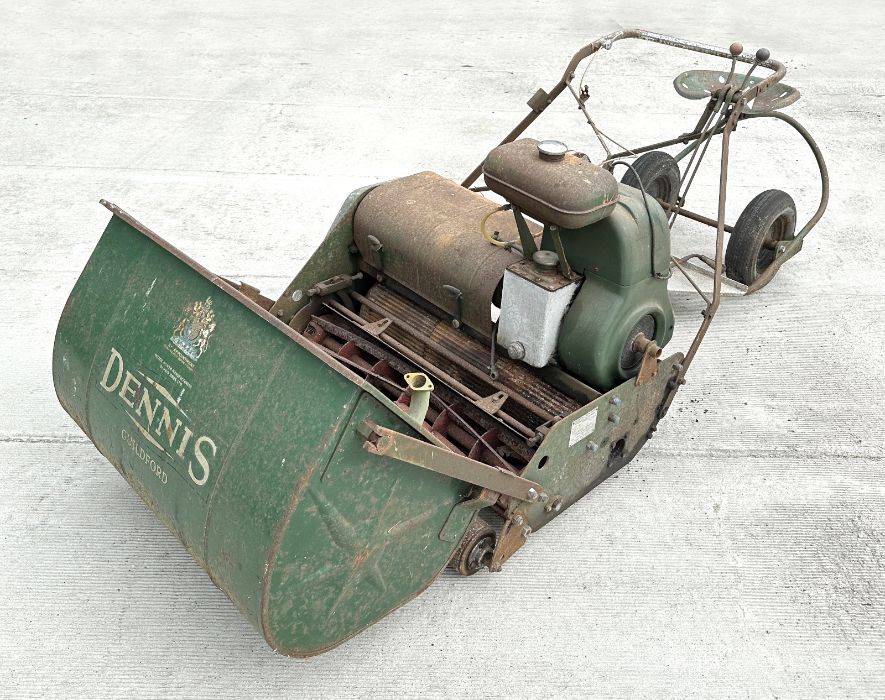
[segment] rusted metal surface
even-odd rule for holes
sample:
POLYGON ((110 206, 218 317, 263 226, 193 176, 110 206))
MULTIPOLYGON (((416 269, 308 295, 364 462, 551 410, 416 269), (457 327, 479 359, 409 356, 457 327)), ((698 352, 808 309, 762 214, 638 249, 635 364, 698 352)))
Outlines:
POLYGON ((475 402, 476 406, 486 412, 493 415, 499 410, 501 409, 508 399, 513 398, 505 391, 499 391, 475 402))
MULTIPOLYGON (((450 338, 457 338, 460 344, 469 342, 469 337, 456 331, 443 322, 437 322, 429 335, 422 336, 408 323, 394 316, 388 316, 387 319, 414 342, 419 342, 483 383, 497 390, 498 410, 506 400, 510 400, 536 415, 543 421, 555 421, 558 417, 532 401, 507 387, 505 383, 492 379, 488 372, 464 359, 441 343, 433 339, 434 333, 441 324, 444 329, 443 333, 450 338)), ((384 308, 358 293, 353 293, 353 298, 376 313, 384 313, 384 308)), ((496 361, 499 377, 501 372, 500 363, 496 361)), ((489 353, 485 350, 485 358, 489 358, 489 353)), ((481 348, 480 343, 475 344, 481 348)))
MULTIPOLYGON (((714 219, 688 210, 677 205, 672 205, 662 200, 658 199, 658 203, 667 211, 714 228, 718 227, 718 222, 714 219)), ((732 225, 725 225, 724 230, 730 233, 734 230, 732 225)))
MULTIPOLYGON (((462 396, 441 381, 433 393, 423 428, 426 432, 454 451, 475 456, 498 466, 522 467, 531 457, 535 449, 528 446, 525 437, 482 410, 463 400, 462 396)), ((336 359, 367 379, 368 383, 398 405, 408 406, 409 397, 403 376, 416 370, 418 366, 372 339, 361 337, 355 325, 349 330, 344 319, 314 316, 303 332, 306 338, 325 349, 336 359)))
MULTIPOLYGON (((377 337, 429 373, 447 383, 471 402, 475 402, 484 398, 444 371, 396 340, 386 333, 380 333, 377 337)), ((502 410, 499 410, 495 416, 524 436, 531 439, 537 433, 502 410)), ((332 300, 327 300, 326 304, 349 320, 361 326, 369 323, 339 303, 332 300)))
POLYGON ((436 174, 425 172, 392 181, 379 186, 367 195, 356 210, 353 223, 354 243, 367 261, 372 252, 369 237, 374 236, 381 244, 380 257, 381 272, 447 312, 484 336, 491 337, 492 327, 490 309, 505 268, 520 257, 517 253, 488 244, 481 235, 480 225, 484 217, 491 213, 492 226, 499 230, 513 230, 513 224, 506 225, 505 220, 511 217, 504 212, 494 213, 498 206, 488 199, 436 174), (443 287, 459 292, 453 294, 443 287))
POLYGON ((366 440, 363 447, 371 453, 385 456, 441 474, 523 501, 532 503, 542 499, 543 491, 539 484, 517 476, 513 472, 465 457, 371 422, 367 422, 359 429, 366 440))
MULTIPOLYGON (((754 65, 757 56, 741 53, 735 56, 728 50, 697 42, 682 39, 641 29, 626 29, 610 33, 586 45, 573 55, 560 80, 551 90, 538 99, 538 92, 530 101, 532 110, 498 145, 509 143, 518 138, 571 83, 575 76, 575 71, 580 63, 602 49, 610 49, 615 42, 627 39, 637 39, 665 45, 718 57, 731 59, 754 65)), ((757 92, 763 92, 784 77, 787 68, 781 63, 770 58, 757 64, 774 72, 771 75, 746 92, 747 99, 752 99, 757 92)), ((462 182, 463 187, 470 187, 478 178, 483 170, 481 162, 462 182)))
POLYGON ((564 416, 580 407, 580 403, 537 377, 520 364, 505 357, 497 357, 498 380, 493 382, 483 369, 489 364, 490 356, 489 348, 473 338, 452 328, 450 324, 435 317, 382 285, 374 285, 365 296, 354 296, 364 305, 359 313, 371 321, 381 316, 402 321, 411 331, 407 333, 399 331, 400 325, 390 331, 391 336, 441 367, 478 393, 487 394, 489 387, 507 392, 520 408, 527 403, 532 407, 528 416, 513 409, 526 422, 539 415, 548 421, 557 416, 564 416), (445 356, 437 351, 439 347, 446 351, 445 356), (448 357, 455 357, 453 363, 448 357))
POLYGON ((496 538, 495 530, 481 517, 476 517, 463 537, 450 562, 450 566, 463 575, 467 576, 472 575, 489 565, 495 548, 496 538))
POLYGON ((235 282, 225 278, 221 278, 235 289, 264 309, 269 311, 273 305, 273 300, 262 295, 259 289, 244 282, 235 282))
POLYGON ((498 537, 497 544, 488 566, 490 571, 495 572, 501 571, 503 564, 517 551, 524 545, 531 531, 530 526, 526 525, 523 516, 517 515, 506 521, 498 537))
POLYGON ((636 385, 641 386, 649 382, 657 374, 658 364, 662 351, 653 340, 648 339, 643 333, 639 333, 633 342, 633 350, 642 354, 642 358, 639 371, 636 377, 636 385))
POLYGON ((610 172, 574 153, 566 153, 557 159, 546 158, 540 152, 539 142, 533 139, 522 139, 496 147, 490 152, 483 164, 483 178, 489 188, 540 221, 568 229, 583 228, 610 215, 618 199, 618 184, 610 172))

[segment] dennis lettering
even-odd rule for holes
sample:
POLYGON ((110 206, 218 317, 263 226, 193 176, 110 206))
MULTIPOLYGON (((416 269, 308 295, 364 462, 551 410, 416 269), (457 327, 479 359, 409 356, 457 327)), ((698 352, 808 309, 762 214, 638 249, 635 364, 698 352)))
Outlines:
POLYGON ((217 444, 211 437, 204 435, 196 436, 186 414, 175 399, 161 384, 139 372, 135 374, 126 368, 122 354, 112 347, 101 381, 100 387, 109 394, 114 394, 124 404, 126 412, 142 435, 153 446, 173 459, 187 464, 188 475, 197 487, 207 484, 211 469, 210 460, 216 456, 217 444))

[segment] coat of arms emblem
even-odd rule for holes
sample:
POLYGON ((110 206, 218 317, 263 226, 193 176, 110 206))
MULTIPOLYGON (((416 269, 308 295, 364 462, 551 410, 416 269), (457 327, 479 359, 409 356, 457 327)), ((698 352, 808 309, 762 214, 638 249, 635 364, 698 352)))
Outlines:
POLYGON ((187 305, 184 310, 183 315, 173 329, 171 342, 186 355, 193 360, 197 360, 206 351, 209 340, 216 327, 215 315, 211 297, 208 297, 204 300, 197 300, 187 305))

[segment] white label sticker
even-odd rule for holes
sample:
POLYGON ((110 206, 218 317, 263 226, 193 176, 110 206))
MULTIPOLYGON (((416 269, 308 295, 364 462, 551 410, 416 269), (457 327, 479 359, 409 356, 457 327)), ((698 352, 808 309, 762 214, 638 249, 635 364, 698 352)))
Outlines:
POLYGON ((570 447, 574 445, 581 440, 593 433, 595 429, 597 416, 597 408, 596 408, 577 419, 572 423, 569 442, 570 447))

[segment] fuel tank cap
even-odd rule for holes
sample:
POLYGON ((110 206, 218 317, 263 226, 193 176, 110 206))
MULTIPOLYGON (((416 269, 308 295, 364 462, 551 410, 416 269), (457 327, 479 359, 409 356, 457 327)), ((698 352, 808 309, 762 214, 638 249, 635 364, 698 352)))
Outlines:
POLYGON ((555 270, 559 264, 559 257, 555 252, 546 250, 538 250, 532 254, 532 260, 537 270, 543 272, 555 270))
POLYGON ((562 159, 569 149, 563 142, 556 140, 544 140, 539 142, 537 147, 540 156, 547 160, 558 160, 562 159))

